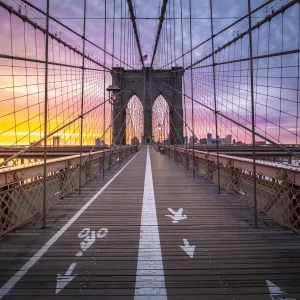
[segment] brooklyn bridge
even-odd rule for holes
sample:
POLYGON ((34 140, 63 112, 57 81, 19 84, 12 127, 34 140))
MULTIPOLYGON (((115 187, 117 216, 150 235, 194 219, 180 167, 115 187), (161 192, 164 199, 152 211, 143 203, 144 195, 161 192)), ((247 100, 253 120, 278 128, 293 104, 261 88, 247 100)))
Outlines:
POLYGON ((56 299, 215 300, 291 300, 300 299, 300 117, 300 0, 73 0, 0 0, 0 299, 56 299))

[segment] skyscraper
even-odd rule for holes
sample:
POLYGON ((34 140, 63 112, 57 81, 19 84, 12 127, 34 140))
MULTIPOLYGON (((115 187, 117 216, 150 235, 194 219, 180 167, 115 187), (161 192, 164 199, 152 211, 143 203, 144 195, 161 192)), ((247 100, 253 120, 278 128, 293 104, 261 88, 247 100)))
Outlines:
POLYGON ((207 144, 212 144, 212 135, 213 134, 209 133, 207 135, 207 144))

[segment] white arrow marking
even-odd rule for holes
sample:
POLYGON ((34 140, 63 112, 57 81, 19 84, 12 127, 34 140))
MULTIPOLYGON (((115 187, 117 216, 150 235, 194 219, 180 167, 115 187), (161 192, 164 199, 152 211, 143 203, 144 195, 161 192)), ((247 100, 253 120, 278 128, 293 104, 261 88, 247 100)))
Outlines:
POLYGON ((266 280, 269 290, 270 295, 272 300, 297 300, 294 298, 290 298, 288 294, 282 291, 280 287, 277 286, 272 282, 268 280, 266 280))
POLYGON ((188 241, 186 240, 188 239, 183 239, 184 245, 185 246, 181 246, 180 244, 180 246, 192 259, 193 257, 196 246, 190 246, 188 241))
POLYGON ((72 263, 67 271, 65 275, 57 274, 56 294, 56 295, 70 282, 76 277, 76 273, 75 275, 71 275, 73 271, 76 266, 76 263, 72 263))
POLYGON ((174 215, 165 215, 168 217, 172 218, 173 222, 172 220, 173 223, 179 223, 177 222, 185 219, 188 217, 186 215, 182 215, 183 211, 183 208, 181 208, 177 211, 175 211, 171 208, 168 208, 168 210, 174 215))

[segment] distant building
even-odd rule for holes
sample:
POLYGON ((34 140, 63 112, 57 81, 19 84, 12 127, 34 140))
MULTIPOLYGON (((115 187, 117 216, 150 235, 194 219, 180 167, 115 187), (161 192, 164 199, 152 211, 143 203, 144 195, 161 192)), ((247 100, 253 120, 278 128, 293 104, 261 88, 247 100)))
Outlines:
POLYGON ((95 141, 95 145, 98 146, 104 146, 104 141, 99 138, 96 138, 95 141))
MULTIPOLYGON (((42 143, 40 142, 35 145, 36 146, 42 146, 42 143)), ((30 145, 33 145, 35 143, 35 139, 34 142, 31 142, 30 145)))
MULTIPOLYGON (((189 140, 189 144, 193 144, 193 136, 190 136, 189 140)), ((197 143, 197 137, 194 136, 194 143, 197 143)))
POLYGON ((59 147, 60 145, 60 136, 53 136, 53 147, 59 147))
POLYGON ((231 144, 232 144, 232 136, 231 135, 227 135, 225 138, 221 138, 220 141, 221 144, 228 144, 226 145, 231 144))
POLYGON ((212 135, 213 134, 209 133, 207 135, 207 144, 212 144, 212 135))
POLYGON ((266 141, 255 141, 255 145, 266 145, 266 141))
POLYGON ((131 145, 139 145, 139 139, 137 137, 133 137, 131 141, 131 145))
POLYGON ((170 135, 168 135, 167 139, 163 140, 163 144, 166 145, 170 145, 170 135))
POLYGON ((184 144, 187 145, 188 143, 188 136, 184 136, 184 144))
POLYGON ((200 139, 199 143, 200 141, 200 145, 201 143, 202 145, 207 144, 207 138, 204 138, 200 139))

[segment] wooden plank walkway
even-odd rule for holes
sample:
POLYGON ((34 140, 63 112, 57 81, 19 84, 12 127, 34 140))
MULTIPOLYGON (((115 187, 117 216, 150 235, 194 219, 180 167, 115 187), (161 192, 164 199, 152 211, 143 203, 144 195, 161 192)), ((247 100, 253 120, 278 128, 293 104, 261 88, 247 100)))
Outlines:
POLYGON ((60 201, 49 212, 47 229, 40 229, 40 224, 31 224, 3 238, 0 242, 0 299, 137 299, 163 300, 192 299, 260 299, 300 299, 300 237, 289 231, 281 228, 265 216, 259 215, 259 228, 253 228, 253 214, 246 205, 233 196, 225 193, 218 195, 216 186, 204 179, 193 179, 192 175, 150 146, 151 170, 147 161, 147 147, 143 148, 129 164, 125 167, 128 162, 123 162, 119 169, 114 169, 106 175, 105 181, 93 181, 84 187, 82 195, 72 195, 60 201), (153 183, 145 179, 145 172, 147 177, 152 173, 153 183))

